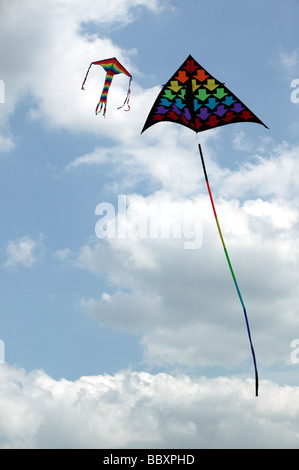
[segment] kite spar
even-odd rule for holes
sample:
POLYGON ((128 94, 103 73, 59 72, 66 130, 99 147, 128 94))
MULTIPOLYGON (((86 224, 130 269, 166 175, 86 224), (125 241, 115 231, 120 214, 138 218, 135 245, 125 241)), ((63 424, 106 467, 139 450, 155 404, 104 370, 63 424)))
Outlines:
MULTIPOLYGON (((187 127, 196 133, 232 123, 243 122, 252 122, 261 124, 267 128, 265 124, 254 114, 225 86, 211 75, 189 55, 182 65, 163 87, 156 100, 148 116, 141 133, 153 125, 163 121, 173 122, 187 127)), ((255 372, 255 393, 258 397, 258 374, 256 358, 250 331, 247 313, 225 244, 220 227, 211 191, 200 143, 198 143, 199 151, 207 187, 217 226, 231 274, 243 309, 255 372)))
POLYGON ((123 107, 127 102, 128 108, 126 111, 130 111, 129 100, 131 91, 130 89, 132 78, 131 74, 122 66, 118 60, 114 57, 115 58, 106 59, 93 62, 90 64, 83 82, 82 86, 82 90, 84 90, 84 86, 89 72, 92 65, 101 65, 104 69, 106 71, 106 75, 104 85, 101 96, 99 102, 96 107, 95 112, 97 114, 99 114, 103 108, 103 114, 105 117, 107 105, 107 97, 113 78, 115 74, 123 73, 129 77, 130 77, 128 90, 127 95, 123 104, 119 109, 123 107))

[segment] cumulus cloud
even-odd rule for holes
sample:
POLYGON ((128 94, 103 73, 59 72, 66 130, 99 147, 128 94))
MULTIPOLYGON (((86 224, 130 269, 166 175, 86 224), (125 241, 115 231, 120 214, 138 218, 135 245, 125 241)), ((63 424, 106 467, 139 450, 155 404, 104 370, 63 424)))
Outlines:
POLYGON ((65 249, 57 250, 55 251, 54 256, 56 258, 61 261, 68 259, 72 254, 71 250, 68 248, 63 248, 65 249))
MULTIPOLYGON (((117 237, 86 243, 79 251, 76 262, 78 266, 107 281, 97 297, 81 297, 80 306, 102 324, 136 334, 144 348, 144 359, 149 365, 168 366, 221 367, 226 371, 241 367, 251 377, 250 352, 242 310, 225 259, 205 187, 195 140, 189 134, 166 123, 156 126, 141 137, 140 130, 159 88, 144 90, 135 79, 134 50, 126 50, 104 35, 106 26, 126 24, 144 9, 160 12, 162 1, 120 0, 114 2, 55 0, 37 2, 29 0, 21 8, 17 0, 2 4, 0 42, 9 45, 10 55, 4 47, 0 56, 6 88, 5 106, 1 106, 1 123, 6 123, 24 95, 32 97, 27 118, 41 122, 48 128, 92 133, 113 139, 115 144, 108 147, 104 141, 94 149, 78 156, 68 165, 67 170, 78 171, 83 167, 111 162, 116 175, 122 174, 121 181, 117 178, 113 190, 123 189, 144 178, 151 194, 129 194, 127 226, 131 237, 117 237), (96 67, 91 70, 85 92, 80 88, 90 61, 115 55, 133 74, 131 105, 135 112, 117 111, 127 92, 127 77, 119 75, 112 83, 106 120, 94 113, 106 72, 96 67), (178 202, 189 220, 200 220, 203 225, 203 241, 197 249, 186 249, 187 232, 178 237, 133 236, 140 223, 139 216, 150 215, 154 227, 166 223, 179 220, 178 202), (97 26, 97 34, 88 32, 91 23, 97 26)), ((114 376, 83 377, 76 381, 55 380, 40 371, 26 372, 1 364, 0 439, 4 448, 73 447, 298 447, 298 389, 262 382, 260 399, 253 398, 253 383, 235 379, 194 379, 179 375, 120 372, 114 376)), ((262 148, 237 170, 223 169, 213 158, 210 142, 218 136, 217 129, 213 134, 203 135, 200 140, 205 146, 219 220, 247 309, 259 367, 289 362, 291 341, 298 328, 297 310, 298 288, 298 147, 281 146, 267 153, 262 148)), ((8 242, 3 267, 23 266, 32 267, 41 254, 41 242, 27 236, 8 242)), ((233 149, 253 152, 257 145, 248 144, 242 131, 233 137, 233 149)), ((0 151, 10 151, 15 143, 7 131, 0 136, 0 151)), ((66 248, 55 252, 54 256, 61 261, 74 260, 74 253, 66 248)), ((290 71, 297 62, 297 52, 279 59, 290 71)), ((189 229, 201 230, 195 223, 189 229)))
POLYGON ((25 236, 15 240, 10 240, 7 245, 6 250, 6 261, 2 265, 3 267, 8 268, 17 266, 21 266, 25 267, 30 268, 37 262, 40 257, 42 252, 42 242, 41 244, 42 235, 40 235, 38 240, 34 240, 28 236, 25 236))
POLYGON ((247 139, 246 140, 245 134, 243 131, 239 131, 234 134, 232 144, 233 142, 233 146, 238 150, 248 151, 252 149, 253 148, 253 144, 247 139))
POLYGON ((115 374, 84 377, 74 381, 53 379, 43 372, 36 369, 30 373, 3 363, 0 367, 1 386, 0 399, 0 444, 1 448, 37 449, 42 448, 208 448, 298 448, 298 387, 280 387, 270 382, 261 382, 261 397, 253 397, 253 381, 222 378, 208 379, 204 377, 192 378, 183 375, 173 376, 161 373, 155 375, 143 372, 121 371, 115 374))
MULTIPOLYGON (((76 168, 82 165, 88 165, 101 164, 107 161, 107 157, 109 156, 109 151, 108 149, 95 148, 92 152, 81 156, 76 158, 66 166, 67 171, 68 170, 76 168)), ((113 148, 110 152, 113 156, 113 148)))
POLYGON ((299 49, 296 49, 291 51, 287 51, 280 48, 279 55, 278 54, 280 64, 287 70, 292 69, 298 64, 299 56, 299 49))
MULTIPOLYGON (((202 192, 192 196, 186 189, 186 194, 179 196, 184 208, 191 207, 190 220, 200 220, 203 228, 202 244, 194 250, 187 250, 183 233, 180 238, 155 238, 150 236, 131 239, 114 237, 96 241, 81 248, 77 262, 79 266, 107 279, 110 285, 109 298, 82 298, 81 306, 102 324, 107 324, 115 328, 123 328, 138 335, 144 348, 144 357, 149 363, 161 366, 168 364, 232 367, 240 366, 250 355, 243 316, 243 312, 228 269, 207 194, 202 192)), ((299 212, 295 190, 296 182, 297 149, 281 147, 275 150, 270 158, 260 158, 233 171, 216 168, 215 199, 218 216, 225 241, 244 301, 246 305, 259 361, 264 367, 281 362, 288 364, 290 355, 289 346, 297 327, 298 268, 299 254, 297 245, 299 212), (270 199, 264 200, 265 195, 271 195, 270 199)), ((165 188, 148 196, 128 195, 128 225, 134 223, 134 215, 148 214, 151 208, 154 222, 159 225, 159 209, 163 209, 163 201, 167 201, 168 213, 178 215, 175 182, 169 194, 165 188)))
MULTIPOLYGON (((109 161, 111 165, 111 172, 114 178, 114 191, 120 191, 120 187, 127 189, 142 180, 151 189, 161 188, 176 197, 193 196, 204 189, 203 176, 195 134, 190 133, 179 127, 177 128, 169 123, 164 123, 152 129, 147 133, 140 135, 140 124, 144 120, 137 114, 140 123, 127 131, 124 125, 124 137, 121 145, 98 146, 91 152, 77 157, 67 165, 66 169, 80 171, 82 167, 105 164, 109 161)), ((219 172, 219 169, 213 160, 211 150, 212 144, 217 135, 216 132, 202 136, 201 140, 205 147, 205 154, 211 170, 219 172)))
POLYGON ((9 134, 7 135, 0 135, 0 152, 8 152, 12 150, 15 146, 15 143, 12 136, 9 134))
POLYGON ((115 122, 122 123, 125 119, 130 121, 127 129, 135 128, 138 124, 137 116, 151 96, 144 96, 144 92, 134 80, 133 88, 135 116, 130 113, 117 112, 116 108, 122 104, 127 91, 128 78, 121 74, 113 82, 109 96, 109 112, 111 119, 103 120, 101 116, 95 116, 94 110, 99 98, 104 82, 105 72, 100 66, 91 69, 85 91, 80 90, 87 68, 91 62, 99 59, 116 56, 134 76, 135 70, 132 60, 135 50, 128 51, 113 42, 105 33, 105 26, 115 24, 127 25, 142 11, 158 12, 169 5, 156 0, 150 3, 143 0, 118 0, 108 4, 102 0, 82 2, 76 0, 72 2, 55 0, 35 2, 31 0, 21 6, 17 0, 2 5, 0 41, 4 44, 9 44, 9 55, 5 47, 0 55, 4 83, 6 87, 6 102, 1 115, 2 121, 6 122, 11 113, 15 110, 19 100, 25 95, 32 97, 32 104, 27 117, 43 122, 46 127, 99 133, 118 139, 123 139, 122 131, 115 133, 115 122), (86 24, 98 25, 97 34, 87 32, 86 24), (100 127, 98 119, 102 119, 100 127))
POLYGON ((270 198, 275 198, 288 201, 292 207, 297 207, 298 203, 297 189, 298 185, 298 146, 290 146, 285 143, 272 149, 265 155, 256 154, 252 158, 242 165, 238 171, 226 172, 225 178, 221 181, 221 176, 217 180, 217 190, 225 197, 231 196, 235 193, 239 197, 247 197, 253 194, 257 197, 270 198))

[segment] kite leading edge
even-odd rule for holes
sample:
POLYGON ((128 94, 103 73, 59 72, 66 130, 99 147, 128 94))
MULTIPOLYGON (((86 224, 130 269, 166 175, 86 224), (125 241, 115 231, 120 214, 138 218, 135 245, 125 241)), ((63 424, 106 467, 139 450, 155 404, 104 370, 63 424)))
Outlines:
MULTIPOLYGON (((192 130, 197 134, 202 131, 237 122, 254 122, 269 128, 232 93, 229 89, 211 75, 189 55, 184 63, 163 87, 149 113, 141 133, 154 124, 164 121, 168 121, 180 124, 192 130)), ((233 280, 243 309, 255 372, 255 395, 258 396, 258 389, 259 385, 256 359, 246 310, 223 238, 218 219, 209 183, 201 147, 198 142, 199 151, 207 187, 215 218, 218 230, 233 280)))
POLYGON ((103 117, 106 113, 107 103, 107 97, 112 80, 115 74, 123 73, 130 78, 128 90, 127 95, 123 104, 119 109, 123 107, 127 102, 128 109, 125 110, 130 111, 129 100, 131 91, 130 88, 132 79, 132 75, 122 66, 118 60, 114 57, 115 58, 106 59, 98 61, 93 62, 90 64, 84 79, 81 89, 84 90, 84 85, 86 81, 89 72, 92 65, 101 65, 106 72, 106 76, 101 96, 94 113, 99 114, 103 108, 103 117))

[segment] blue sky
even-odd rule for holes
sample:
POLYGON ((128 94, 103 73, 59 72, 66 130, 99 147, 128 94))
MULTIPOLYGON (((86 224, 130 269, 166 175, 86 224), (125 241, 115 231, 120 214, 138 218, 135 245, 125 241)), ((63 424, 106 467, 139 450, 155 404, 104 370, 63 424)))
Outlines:
POLYGON ((299 79, 298 5, 295 0, 251 2, 134 0, 100 1, 54 0, 37 2, 0 1, 0 78, 5 87, 5 100, 0 101, 0 201, 1 220, 0 277, 1 299, 0 336, 5 346, 5 363, 1 364, 0 442, 2 447, 177 447, 298 447, 298 362, 290 343, 299 336, 298 300, 298 151, 299 107, 294 80, 299 79), (260 373, 260 398, 254 398, 253 368, 243 314, 226 262, 208 198, 194 134, 187 129, 165 122, 139 134, 160 88, 190 55, 241 99, 270 129, 254 124, 237 124, 199 133, 219 220, 248 314, 260 373), (198 249, 186 249, 187 233, 162 238, 133 236, 136 218, 149 214, 153 224, 184 213, 188 220, 196 220, 204 238, 198 249), (123 75, 115 76, 109 92, 106 118, 94 114, 106 73, 99 67, 92 68, 83 92, 80 88, 90 62, 116 56, 133 76, 129 113, 117 109, 125 98, 129 79, 123 75), (99 239, 95 233, 97 205, 106 204, 118 213, 118 197, 127 197, 127 222, 132 236, 99 239), (90 424, 83 438, 76 412, 83 410, 90 424), (284 439, 277 439, 275 412, 279 414, 284 439), (177 412, 177 400, 181 401, 186 414, 177 412), (24 423, 12 420, 19 409, 24 423), (61 415, 66 412, 70 420, 62 426, 61 415), (38 406, 33 403, 37 393, 41 397, 38 406), (234 426, 234 418, 241 422, 238 431, 234 426), (226 438, 220 431, 227 422, 226 438), (115 411, 115 419, 109 413, 109 407, 115 411), (210 418, 214 425, 205 427, 210 418))

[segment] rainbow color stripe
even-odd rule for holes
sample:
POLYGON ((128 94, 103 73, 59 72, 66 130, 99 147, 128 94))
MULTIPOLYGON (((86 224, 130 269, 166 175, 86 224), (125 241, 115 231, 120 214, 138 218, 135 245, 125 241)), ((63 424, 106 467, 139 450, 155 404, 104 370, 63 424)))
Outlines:
POLYGON ((97 114, 99 114, 103 108, 103 114, 105 117, 107 105, 107 98, 108 94, 112 81, 114 75, 117 74, 123 73, 129 77, 130 77, 130 80, 128 92, 126 99, 124 103, 128 102, 130 93, 130 85, 132 78, 131 74, 122 66, 118 60, 114 57, 115 58, 106 59, 98 61, 95 61, 91 63, 88 69, 82 85, 82 89, 84 90, 84 85, 86 81, 89 71, 92 65, 101 65, 107 73, 106 74, 104 85, 101 95, 100 99, 96 107, 95 112, 97 114))
POLYGON ((200 132, 228 124, 240 122, 253 122, 261 124, 265 126, 260 119, 241 102, 223 83, 219 81, 210 74, 189 55, 187 59, 172 77, 168 81, 159 94, 149 114, 142 131, 159 122, 168 121, 177 123, 187 127, 196 132, 200 132))
POLYGON ((200 144, 198 144, 199 150, 200 155, 207 187, 212 207, 215 218, 216 223, 223 247, 225 254, 230 270, 233 279, 238 295, 240 301, 243 308, 247 331, 250 344, 253 361, 254 365, 255 375, 255 393, 258 397, 258 373, 255 353, 252 341, 251 335, 247 313, 245 305, 236 279, 228 253, 223 237, 217 215, 212 195, 209 183, 205 165, 203 157, 202 149, 200 144))
POLYGON ((109 70, 106 75, 106 76, 103 89, 102 92, 99 103, 97 105, 95 112, 97 114, 99 114, 104 106, 103 114, 105 115, 106 113, 107 101, 107 97, 114 73, 110 70, 109 70))
POLYGON ((109 58, 111 59, 107 59, 98 61, 91 63, 94 65, 101 65, 104 69, 106 72, 110 72, 112 75, 116 74, 123 73, 128 76, 131 77, 131 75, 119 62, 116 58, 109 58))
MULTIPOLYGON (((253 122, 261 124, 267 128, 265 124, 236 97, 224 84, 213 77, 189 55, 182 65, 163 87, 153 105, 147 118, 141 133, 158 122, 168 121, 182 125, 197 133, 228 124, 240 122, 253 122)), ((210 187, 200 144, 198 144, 207 187, 218 230, 232 277, 243 309, 255 372, 255 393, 258 397, 258 374, 255 354, 252 341, 246 309, 237 282, 222 234, 219 223, 210 187)))

